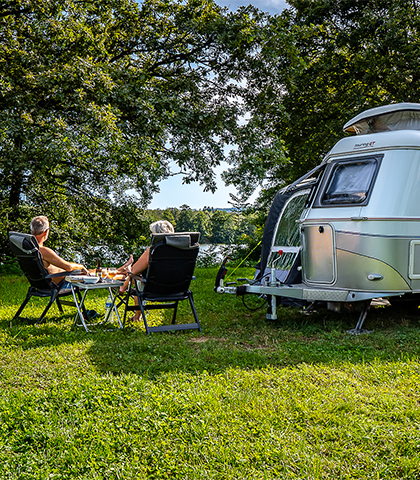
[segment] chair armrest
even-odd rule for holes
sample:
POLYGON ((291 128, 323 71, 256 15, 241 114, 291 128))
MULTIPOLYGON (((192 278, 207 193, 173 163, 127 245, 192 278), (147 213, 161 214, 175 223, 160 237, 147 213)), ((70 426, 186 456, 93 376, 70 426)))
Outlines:
POLYGON ((83 272, 80 270, 74 270, 72 271, 64 271, 52 274, 46 275, 45 278, 49 279, 58 277, 75 275, 79 275, 83 272))
POLYGON ((140 275, 137 275, 130 273, 129 276, 131 280, 135 280, 145 283, 146 281, 147 280, 140 275))

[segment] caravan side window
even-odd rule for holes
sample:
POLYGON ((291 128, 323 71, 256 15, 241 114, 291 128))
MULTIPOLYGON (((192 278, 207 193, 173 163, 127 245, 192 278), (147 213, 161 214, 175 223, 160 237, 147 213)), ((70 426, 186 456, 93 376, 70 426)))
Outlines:
POLYGON ((321 199, 321 205, 343 205, 362 204, 366 203, 375 178, 379 163, 378 158, 371 158, 358 161, 339 163, 333 168, 328 182, 321 199))

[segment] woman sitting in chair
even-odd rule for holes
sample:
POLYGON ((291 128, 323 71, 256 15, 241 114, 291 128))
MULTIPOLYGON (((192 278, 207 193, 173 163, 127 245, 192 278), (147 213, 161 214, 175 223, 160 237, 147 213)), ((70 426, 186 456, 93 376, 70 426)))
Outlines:
MULTIPOLYGON (((150 247, 145 250, 145 251, 139 258, 131 267, 131 274, 138 275, 147 269, 149 262, 149 257, 150 247)), ((152 234, 167 233, 174 233, 174 229, 173 225, 169 222, 165 220, 160 220, 151 224, 149 228, 152 234)), ((124 284, 120 289, 120 293, 124 293, 127 289, 130 282, 130 278, 127 278, 124 284)), ((141 313, 139 309, 131 319, 131 321, 139 321, 141 313)), ((138 299, 135 295, 134 300, 135 304, 138 305, 138 299)))

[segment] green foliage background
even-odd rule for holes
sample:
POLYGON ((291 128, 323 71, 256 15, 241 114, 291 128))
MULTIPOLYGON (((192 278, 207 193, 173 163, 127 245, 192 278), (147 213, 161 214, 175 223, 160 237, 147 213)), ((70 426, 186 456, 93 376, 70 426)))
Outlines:
MULTIPOLYGON (((204 190, 215 191, 215 169, 223 159, 231 163, 223 179, 238 188, 237 204, 244 205, 257 188, 261 188, 251 223, 222 211, 213 212, 210 224, 207 209, 193 214, 187 208, 179 207, 178 229, 200 229, 204 241, 231 243, 241 237, 251 244, 257 242, 271 201, 278 189, 313 168, 341 136, 344 123, 365 109, 394 102, 419 102, 420 12, 418 0, 290 0, 282 14, 270 16, 249 5, 232 12, 215 4, 212 0, 148 0, 138 3, 133 0, 12 0, 0 2, 0 253, 4 260, 8 230, 26 231, 31 217, 38 214, 48 214, 54 227, 50 245, 58 249, 65 247, 70 256, 79 250, 90 256, 89 246, 104 245, 112 249, 119 244, 124 252, 136 250, 148 235, 147 226, 155 215, 145 210, 162 180, 175 173, 182 176, 184 183, 199 182, 204 190)), ((164 213, 171 220, 173 212, 164 213)))

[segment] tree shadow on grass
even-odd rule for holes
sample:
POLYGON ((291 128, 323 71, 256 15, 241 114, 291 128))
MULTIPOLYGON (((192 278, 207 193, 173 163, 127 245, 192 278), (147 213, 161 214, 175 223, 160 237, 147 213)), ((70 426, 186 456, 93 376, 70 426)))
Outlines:
MULTIPOLYGON (((337 314, 321 308, 308 315, 295 308, 278 308, 278 321, 274 322, 265 320, 265 309, 252 313, 234 300, 230 304, 230 309, 208 309, 202 316, 203 333, 196 331, 157 333, 146 335, 142 323, 129 325, 125 330, 107 331, 107 327, 88 334, 81 328, 71 329, 75 311, 67 309, 65 315, 57 315, 54 310, 48 316, 46 323, 36 326, 19 324, 10 329, 8 318, 0 321, 0 328, 7 333, 8 343, 24 350, 55 347, 65 344, 82 344, 92 366, 100 373, 117 375, 132 374, 154 379, 167 372, 183 372, 194 374, 206 371, 215 375, 233 367, 248 369, 265 368, 269 366, 286 367, 304 363, 324 363, 392 361, 407 357, 419 357, 420 347, 417 340, 419 331, 418 310, 405 310, 393 308, 371 308, 365 327, 374 332, 368 335, 352 336, 347 333, 357 322, 358 314, 337 314)), ((185 312, 181 309, 179 321, 184 321, 185 312)), ((72 364, 70 359, 69 368, 79 368, 72 364)))
POLYGON ((105 339, 97 338, 88 350, 91 360, 99 371, 112 374, 133 373, 153 379, 164 373, 173 371, 193 373, 206 372, 217 374, 233 367, 244 369, 264 368, 270 366, 286 367, 302 363, 315 363, 368 362, 377 360, 390 361, 400 359, 405 356, 416 357, 420 355, 418 340, 419 326, 417 316, 397 315, 390 312, 371 312, 369 323, 374 332, 368 335, 352 336, 347 333, 356 323, 358 315, 340 315, 324 311, 307 316, 295 311, 287 311, 285 317, 277 322, 267 322, 261 315, 241 313, 236 320, 225 324, 211 324, 204 322, 202 335, 198 332, 182 332, 146 335, 137 329, 124 332, 121 336, 110 339, 112 346, 105 339))

